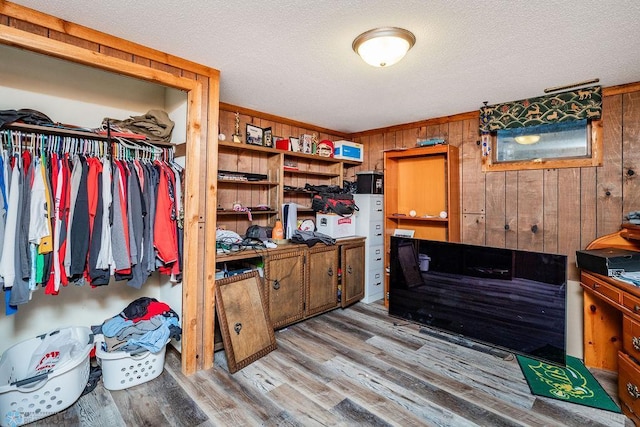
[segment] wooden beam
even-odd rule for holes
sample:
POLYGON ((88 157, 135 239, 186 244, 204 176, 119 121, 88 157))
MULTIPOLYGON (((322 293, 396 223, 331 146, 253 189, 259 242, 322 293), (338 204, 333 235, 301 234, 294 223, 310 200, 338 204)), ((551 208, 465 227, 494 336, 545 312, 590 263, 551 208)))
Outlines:
MULTIPOLYGON (((218 159, 218 128, 219 108, 218 104, 209 103, 208 119, 209 121, 206 166, 205 222, 204 255, 204 295, 202 319, 203 347, 203 357, 200 362, 202 370, 213 367, 215 346, 214 338, 215 322, 215 285, 216 257, 217 249, 215 244, 211 243, 216 241, 217 183, 218 159)), ((209 88, 209 99, 219 99, 219 81, 210 80, 209 88)))
POLYGON ((6 26, 0 26, 0 43, 16 47, 23 48, 42 54, 101 69, 124 75, 149 81, 184 90, 192 90, 197 83, 193 80, 181 77, 124 60, 108 56, 104 54, 68 44, 6 26))

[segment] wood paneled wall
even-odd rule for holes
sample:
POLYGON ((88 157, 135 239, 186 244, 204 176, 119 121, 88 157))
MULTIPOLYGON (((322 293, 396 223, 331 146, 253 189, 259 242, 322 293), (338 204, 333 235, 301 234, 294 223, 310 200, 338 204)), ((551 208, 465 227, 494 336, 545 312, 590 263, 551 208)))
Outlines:
POLYGON ((414 146, 417 140, 433 137, 444 137, 447 142, 460 148, 462 193, 461 202, 461 219, 462 239, 464 243, 564 254, 569 258, 569 280, 580 280, 575 263, 575 253, 597 237, 617 231, 626 214, 640 208, 640 89, 636 83, 627 86, 605 89, 603 103, 604 162, 602 167, 594 167, 496 172, 482 172, 478 129, 479 117, 475 112, 359 133, 351 135, 352 140, 365 144, 365 161, 360 169, 382 169, 383 150, 392 148, 414 146))

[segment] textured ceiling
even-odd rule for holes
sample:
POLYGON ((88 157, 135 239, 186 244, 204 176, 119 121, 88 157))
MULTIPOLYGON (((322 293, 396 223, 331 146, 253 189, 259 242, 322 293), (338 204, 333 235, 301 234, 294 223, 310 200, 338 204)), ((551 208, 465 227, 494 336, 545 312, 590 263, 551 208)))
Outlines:
POLYGON ((485 100, 491 104, 542 95, 544 88, 598 78, 604 87, 640 81, 640 2, 636 0, 527 1, 411 0, 255 0, 251 1, 139 0, 60 0, 56 1, 14 0, 14 2, 55 16, 221 70, 221 101, 345 132, 353 132, 476 110, 485 100), (351 49, 352 40, 363 31, 379 26, 398 26, 412 31, 417 39, 416 45, 400 63, 384 69, 369 67, 351 49))

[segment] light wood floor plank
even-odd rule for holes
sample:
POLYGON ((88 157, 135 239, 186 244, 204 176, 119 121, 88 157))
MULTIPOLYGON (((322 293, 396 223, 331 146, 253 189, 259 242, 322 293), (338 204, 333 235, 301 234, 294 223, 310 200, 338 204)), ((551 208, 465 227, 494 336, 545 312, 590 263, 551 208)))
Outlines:
MULTIPOLYGON (((459 345, 436 331, 389 316, 382 304, 358 304, 344 310, 339 309, 291 326, 276 332, 277 349, 233 375, 229 373, 224 352, 216 352, 213 368, 187 377, 182 374, 179 354, 173 348, 167 351, 164 373, 155 380, 121 391, 107 391, 100 383, 93 392, 81 398, 67 410, 32 424, 36 426, 64 425, 75 426, 301 426, 593 426, 630 427, 632 422, 622 415, 532 395, 513 354, 473 344, 474 348, 459 345)), ((616 374, 603 371, 594 373, 609 393, 616 394, 616 374)))

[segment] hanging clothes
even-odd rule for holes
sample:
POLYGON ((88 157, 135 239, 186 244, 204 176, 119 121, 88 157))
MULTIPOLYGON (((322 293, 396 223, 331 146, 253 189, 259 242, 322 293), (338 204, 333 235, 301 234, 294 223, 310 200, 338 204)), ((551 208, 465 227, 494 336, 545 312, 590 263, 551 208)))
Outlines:
POLYGON ((157 156, 163 151, 151 146, 130 146, 121 140, 113 155, 99 142, 76 138, 25 134, 0 129, 0 141, 10 141, 0 146, 0 279, 5 295, 6 314, 12 314, 16 307, 29 301, 33 292, 43 287, 45 294, 56 295, 69 283, 105 286, 112 280, 126 280, 128 285, 140 289, 153 272, 170 275, 172 281, 181 280, 182 272, 182 169, 168 160, 157 156))

